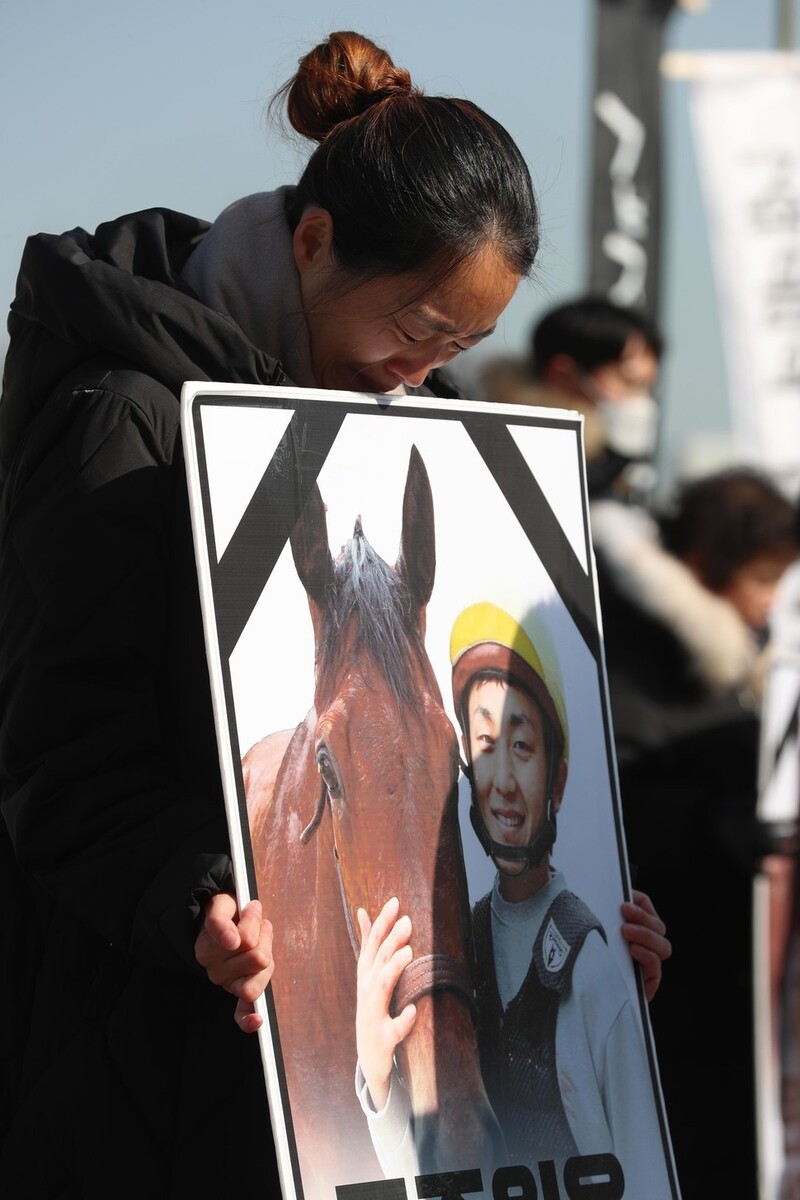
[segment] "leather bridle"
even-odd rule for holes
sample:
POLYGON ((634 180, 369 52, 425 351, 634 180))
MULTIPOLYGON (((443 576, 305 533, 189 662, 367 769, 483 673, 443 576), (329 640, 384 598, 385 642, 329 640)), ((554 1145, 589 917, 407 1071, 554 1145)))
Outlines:
MULTIPOLYGON (((465 963, 445 953, 433 953, 417 957, 403 970, 392 997, 390 1005, 391 1016, 396 1016, 409 1004, 415 1003, 425 995, 446 991, 454 992, 466 1003, 474 1018, 476 1010, 475 994, 470 973, 465 963)), ((360 945, 353 922, 350 906, 347 898, 334 832, 334 844, 333 853, 346 927, 356 962, 360 953, 360 945)), ((330 808, 330 799, 325 782, 321 781, 320 795, 313 817, 300 836, 301 843, 305 845, 309 842, 322 821, 326 808, 330 808)))

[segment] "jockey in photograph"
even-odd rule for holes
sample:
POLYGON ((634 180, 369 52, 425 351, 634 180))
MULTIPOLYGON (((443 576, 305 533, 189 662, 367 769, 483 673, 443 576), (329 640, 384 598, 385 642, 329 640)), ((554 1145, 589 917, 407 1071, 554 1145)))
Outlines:
MULTIPOLYGON (((519 621, 493 603, 484 602, 465 608, 453 625, 450 644, 453 695, 472 798, 470 817, 475 834, 498 870, 492 889, 472 910, 478 1038, 485 1086, 507 1144, 507 1163, 532 1167, 538 1162, 592 1154, 615 1155, 631 1195, 646 1194, 647 1163, 659 1161, 658 1123, 644 1041, 631 994, 608 946, 606 932, 588 906, 568 888, 563 874, 550 863, 568 775, 569 731, 562 681, 556 659, 543 653, 549 639, 536 611, 519 621)), ((393 1018, 388 1004, 408 959, 411 925, 391 899, 372 925, 363 910, 359 915, 362 936, 357 1024, 358 1064, 356 1086, 384 1169, 409 1174, 412 1151, 418 1155, 402 1083, 394 1061, 394 1049, 414 1024, 413 1004, 393 1018)), ((645 993, 650 999, 659 983, 662 959, 670 952, 663 927, 646 896, 635 894, 636 904, 623 905, 624 935, 644 967, 645 993)))

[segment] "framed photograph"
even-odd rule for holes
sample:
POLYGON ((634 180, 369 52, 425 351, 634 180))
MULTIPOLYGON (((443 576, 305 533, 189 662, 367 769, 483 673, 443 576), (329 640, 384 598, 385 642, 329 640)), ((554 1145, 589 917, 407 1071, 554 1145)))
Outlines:
POLYGON ((620 904, 630 895, 587 505, 581 418, 573 413, 447 400, 187 383, 183 399, 183 432, 211 683, 239 903, 258 896, 274 926, 275 975, 262 1003, 261 1045, 284 1200, 412 1200, 416 1197, 672 1200, 679 1196, 646 1001, 621 931, 620 904))

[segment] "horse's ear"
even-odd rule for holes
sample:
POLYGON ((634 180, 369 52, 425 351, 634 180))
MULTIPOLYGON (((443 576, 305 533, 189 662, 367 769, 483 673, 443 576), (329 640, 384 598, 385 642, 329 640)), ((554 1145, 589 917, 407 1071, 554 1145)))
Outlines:
POLYGON ((310 599, 314 600, 320 607, 324 607, 326 590, 334 581, 334 566, 329 547, 325 508, 318 485, 315 483, 306 503, 291 532, 290 543, 297 573, 310 599))
POLYGON ((430 599, 433 587, 435 572, 435 545, 433 500, 428 474, 421 456, 416 446, 412 445, 403 502, 403 518, 400 553, 396 566, 397 573, 403 576, 420 606, 426 605, 430 599))

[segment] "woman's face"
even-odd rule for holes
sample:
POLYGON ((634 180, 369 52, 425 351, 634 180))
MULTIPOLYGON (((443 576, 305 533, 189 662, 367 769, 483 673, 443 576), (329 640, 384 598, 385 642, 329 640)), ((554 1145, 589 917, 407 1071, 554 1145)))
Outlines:
POLYGON ((785 556, 764 554, 746 563, 735 570, 720 594, 731 603, 745 622, 756 631, 764 630, 767 626, 770 613, 780 581, 791 560, 785 556))
POLYGON ((364 282, 353 282, 333 261, 331 250, 333 227, 330 215, 323 209, 310 209, 303 215, 294 235, 294 254, 300 277, 302 300, 310 334, 313 371, 320 388, 396 394, 420 385, 433 368, 444 365, 491 333, 517 287, 519 278, 493 246, 486 246, 439 283, 427 273, 399 276, 383 276, 364 282))

